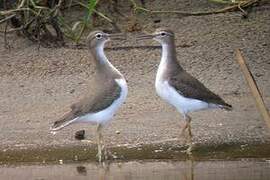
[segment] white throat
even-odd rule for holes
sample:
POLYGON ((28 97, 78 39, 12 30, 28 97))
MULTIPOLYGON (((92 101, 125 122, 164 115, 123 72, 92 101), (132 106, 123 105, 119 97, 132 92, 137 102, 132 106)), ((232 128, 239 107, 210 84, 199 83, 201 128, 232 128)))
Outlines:
POLYGON ((104 52, 104 50, 105 42, 101 44, 95 48, 96 54, 97 57, 96 57, 100 64, 105 64, 109 63, 109 61, 106 56, 104 52))
POLYGON ((160 64, 159 64, 157 73, 156 78, 156 84, 157 82, 157 81, 161 81, 162 80, 162 76, 165 71, 167 67, 167 62, 169 61, 167 61, 169 50, 169 46, 167 44, 163 43, 162 46, 162 52, 160 64))
POLYGON ((96 57, 100 64, 104 65, 107 64, 110 68, 114 70, 121 75, 122 75, 110 62, 106 56, 104 52, 104 48, 105 42, 103 43, 99 46, 98 46, 95 48, 96 52, 96 56, 98 57, 96 57))

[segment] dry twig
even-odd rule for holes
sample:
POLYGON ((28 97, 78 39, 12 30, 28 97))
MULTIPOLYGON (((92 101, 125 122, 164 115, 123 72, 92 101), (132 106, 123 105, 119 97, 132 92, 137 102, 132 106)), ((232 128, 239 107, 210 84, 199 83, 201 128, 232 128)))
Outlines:
POLYGON ((266 107, 263 100, 260 92, 256 83, 256 82, 253 77, 242 55, 240 50, 238 48, 236 51, 236 57, 242 71, 248 84, 252 94, 255 100, 257 107, 257 108, 261 114, 266 123, 270 130, 270 119, 269 112, 266 107))
POLYGON ((176 14, 186 16, 198 16, 216 14, 228 12, 235 11, 239 10, 246 13, 243 9, 244 8, 251 6, 259 2, 261 0, 248 0, 239 2, 227 7, 221 9, 210 11, 189 12, 183 11, 176 11, 178 10, 172 11, 166 11, 152 10, 148 9, 138 6, 134 0, 130 0, 133 6, 135 12, 139 10, 147 13, 158 14, 158 13, 169 14, 176 14))

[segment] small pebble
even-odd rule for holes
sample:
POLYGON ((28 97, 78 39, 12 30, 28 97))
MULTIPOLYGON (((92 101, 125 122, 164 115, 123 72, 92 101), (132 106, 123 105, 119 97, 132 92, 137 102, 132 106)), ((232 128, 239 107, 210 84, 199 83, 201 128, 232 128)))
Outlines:
POLYGON ((118 131, 115 131, 116 134, 120 134, 120 131, 116 130, 118 131))
POLYGON ((72 94, 75 92, 75 89, 72 89, 72 91, 71 89, 69 93, 72 94))
POLYGON ((76 132, 75 135, 75 139, 80 140, 86 139, 85 138, 85 130, 80 130, 76 132))
POLYGON ((156 153, 164 151, 161 149, 157 149, 159 150, 154 150, 155 154, 156 153))
POLYGON ((78 173, 83 175, 87 175, 87 172, 86 167, 82 166, 79 166, 76 168, 78 173))
POLYGON ((155 18, 154 23, 160 23, 162 21, 160 19, 156 19, 155 18))

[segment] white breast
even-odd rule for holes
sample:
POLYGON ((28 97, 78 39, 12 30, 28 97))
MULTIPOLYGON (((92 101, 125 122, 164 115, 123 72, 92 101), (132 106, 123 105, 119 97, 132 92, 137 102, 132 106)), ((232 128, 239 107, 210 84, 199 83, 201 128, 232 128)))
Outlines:
POLYGON ((125 80, 126 79, 115 79, 116 83, 121 87, 121 92, 120 97, 113 102, 109 107, 103 110, 96 113, 91 113, 79 118, 78 122, 88 122, 104 124, 110 120, 117 111, 126 99, 128 92, 127 84, 125 80))
POLYGON ((187 112, 192 112, 205 109, 210 107, 209 106, 208 103, 195 99, 187 98, 178 93, 173 87, 169 85, 168 81, 156 81, 156 90, 158 95, 164 100, 175 107, 179 112, 183 114, 183 115, 189 113, 187 112))
POLYGON ((169 50, 170 47, 166 44, 162 44, 162 54, 161 61, 159 65, 156 77, 155 86, 157 94, 164 100, 175 107, 178 111, 184 115, 187 113, 204 109, 209 108, 209 104, 205 102, 195 99, 187 98, 182 95, 173 87, 169 85, 168 81, 164 78, 164 74, 168 65, 167 63, 169 50))

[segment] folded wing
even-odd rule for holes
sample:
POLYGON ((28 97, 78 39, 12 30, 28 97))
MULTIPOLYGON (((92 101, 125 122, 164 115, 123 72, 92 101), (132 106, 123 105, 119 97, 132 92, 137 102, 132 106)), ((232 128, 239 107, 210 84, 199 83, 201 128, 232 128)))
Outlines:
POLYGON ((114 80, 110 80, 103 84, 102 87, 98 88, 95 93, 90 93, 95 95, 86 97, 77 103, 71 105, 71 111, 67 113, 61 118, 59 120, 55 121, 51 129, 52 130, 54 131, 59 130, 75 121, 80 117, 90 113, 96 113, 105 109, 109 107, 113 103, 115 99, 119 98, 121 93, 121 88, 114 80))
POLYGON ((189 98, 201 100, 210 103, 218 105, 221 105, 221 107, 227 110, 231 110, 232 106, 228 104, 220 97, 212 92, 207 88, 199 81, 195 78, 193 77, 183 70, 172 75, 169 80, 169 84, 175 88, 178 92, 180 94, 184 96, 189 98))

